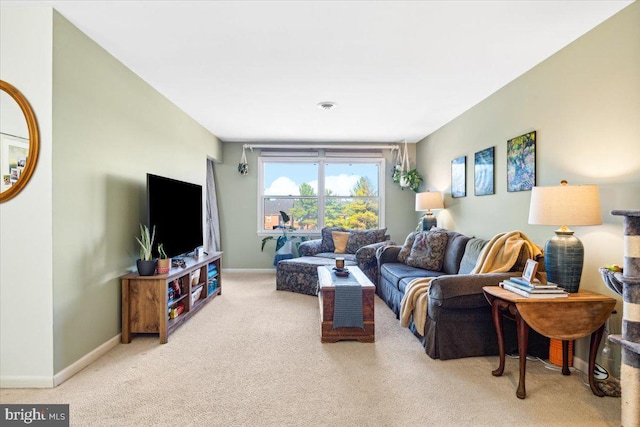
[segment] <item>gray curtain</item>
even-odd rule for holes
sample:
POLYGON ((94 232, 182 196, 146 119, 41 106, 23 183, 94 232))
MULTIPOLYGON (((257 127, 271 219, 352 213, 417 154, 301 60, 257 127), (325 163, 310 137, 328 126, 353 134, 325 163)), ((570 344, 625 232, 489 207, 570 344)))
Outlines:
POLYGON ((211 253, 213 252, 220 251, 220 234, 218 208, 217 202, 214 173, 214 163, 212 159, 207 159, 207 190, 206 207, 207 211, 206 222, 207 252, 211 253))

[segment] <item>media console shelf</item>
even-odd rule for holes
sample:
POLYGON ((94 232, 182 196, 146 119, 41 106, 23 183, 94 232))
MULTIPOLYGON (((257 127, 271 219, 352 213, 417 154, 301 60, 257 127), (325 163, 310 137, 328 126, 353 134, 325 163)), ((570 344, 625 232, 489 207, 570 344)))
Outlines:
POLYGON ((161 344, 167 343, 169 334, 198 311, 209 301, 221 294, 221 284, 220 263, 222 252, 216 252, 200 258, 184 257, 186 267, 171 268, 168 274, 149 276, 140 276, 136 274, 128 274, 122 277, 122 343, 130 343, 132 334, 139 333, 158 333, 161 344))

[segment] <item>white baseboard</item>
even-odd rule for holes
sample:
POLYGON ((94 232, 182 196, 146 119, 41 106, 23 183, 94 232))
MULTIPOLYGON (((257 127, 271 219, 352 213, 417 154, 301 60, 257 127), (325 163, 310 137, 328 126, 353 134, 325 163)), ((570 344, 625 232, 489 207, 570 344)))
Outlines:
POLYGON ((4 389, 7 388, 53 388, 53 378, 49 376, 0 376, 0 388, 4 389))
POLYGON ((75 362, 54 375, 53 380, 53 387, 56 387, 64 382, 101 357, 121 342, 121 334, 118 334, 75 362))
POLYGON ((588 362, 578 358, 574 355, 573 360, 573 366, 575 369, 580 371, 586 374, 588 374, 588 362))
POLYGON ((274 268, 260 269, 254 269, 234 268, 224 268, 226 269, 221 269, 222 274, 227 273, 275 273, 276 269, 274 268))
POLYGON ((61 384, 101 357, 121 342, 121 334, 118 334, 78 360, 51 377, 45 376, 0 376, 0 388, 54 388, 61 384))

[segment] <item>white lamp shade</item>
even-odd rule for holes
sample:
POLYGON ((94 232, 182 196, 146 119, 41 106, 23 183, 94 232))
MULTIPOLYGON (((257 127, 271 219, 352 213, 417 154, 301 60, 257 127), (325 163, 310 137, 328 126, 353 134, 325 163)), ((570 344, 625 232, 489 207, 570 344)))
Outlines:
POLYGON ((598 185, 560 185, 559 186, 537 187, 532 188, 529 216, 528 224, 563 226, 581 226, 602 224, 598 185))
POLYGON ((431 209, 444 209, 444 206, 441 192, 429 192, 418 193, 416 194, 415 205, 415 211, 427 211, 431 209))

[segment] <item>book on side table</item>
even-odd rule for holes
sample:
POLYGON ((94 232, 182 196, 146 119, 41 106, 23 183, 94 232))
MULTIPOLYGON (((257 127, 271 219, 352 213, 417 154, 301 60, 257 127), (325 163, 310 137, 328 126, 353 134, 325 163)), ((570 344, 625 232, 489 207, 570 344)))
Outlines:
POLYGON ((550 283, 546 285, 531 283, 527 285, 515 281, 513 279, 501 281, 499 286, 517 294, 529 298, 554 298, 567 297, 568 293, 563 289, 554 284, 550 283))
POLYGON ((550 283, 544 284, 537 279, 530 282, 525 279, 526 278, 520 277, 511 277, 508 281, 531 288, 542 289, 555 289, 559 287, 555 284, 550 283))

